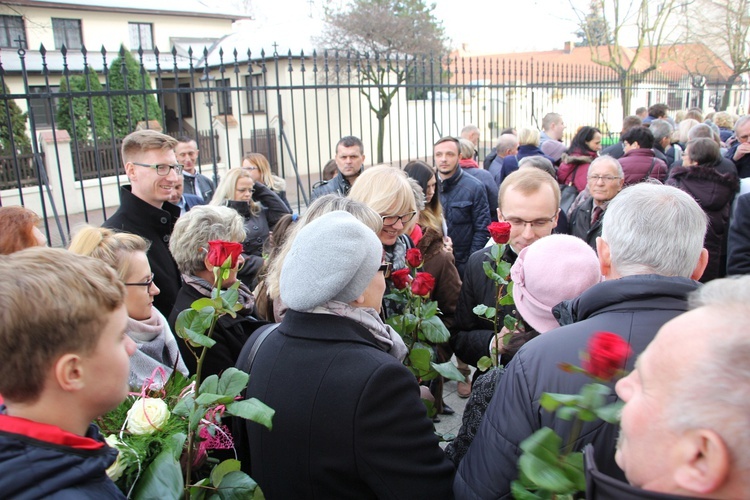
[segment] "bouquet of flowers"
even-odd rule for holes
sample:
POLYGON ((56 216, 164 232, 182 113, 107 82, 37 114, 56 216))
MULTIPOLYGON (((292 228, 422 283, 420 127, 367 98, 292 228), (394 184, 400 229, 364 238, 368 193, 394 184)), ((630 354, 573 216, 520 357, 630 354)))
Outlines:
POLYGON ((155 373, 138 394, 130 397, 117 408, 100 419, 98 423, 107 437, 107 442, 119 450, 118 460, 106 471, 125 494, 133 498, 184 498, 201 499, 210 497, 227 498, 262 498, 262 493, 253 480, 240 470, 240 462, 234 458, 220 462, 210 457, 210 450, 234 448, 229 428, 222 424, 222 416, 234 416, 252 420, 271 429, 274 411, 256 399, 241 400, 240 396, 249 379, 249 375, 234 368, 228 368, 220 376, 214 375, 201 379, 201 371, 207 350, 216 343, 211 338, 218 318, 225 314, 234 316, 241 307, 238 303, 238 282, 225 290, 220 287, 236 264, 243 245, 237 243, 210 241, 208 259, 214 267, 215 284, 210 297, 196 300, 189 309, 181 312, 176 321, 175 332, 190 345, 198 361, 195 376, 185 379, 176 369, 166 382, 163 371, 155 373))
POLYGON ((548 427, 540 429, 523 441, 519 447, 524 451, 519 460, 519 478, 511 484, 513 496, 518 499, 571 498, 578 492, 586 489, 582 452, 571 451, 581 432, 583 423, 600 419, 613 424, 618 422, 622 403, 605 404, 611 392, 610 387, 605 385, 624 375, 622 368, 632 351, 628 343, 615 333, 598 332, 591 337, 586 352, 582 354, 583 368, 565 363, 559 367, 567 373, 582 373, 595 381, 584 385, 578 395, 543 393, 539 404, 549 412, 557 412, 557 416, 565 420, 573 420, 573 427, 564 447, 561 437, 548 427))
MULTIPOLYGON (((503 306, 514 305, 512 293, 513 284, 510 278, 511 265, 503 260, 507 242, 509 241, 511 227, 510 223, 503 221, 499 222, 493 222, 487 227, 495 244, 491 248, 490 252, 493 262, 483 262, 483 268, 486 276, 496 284, 495 307, 479 304, 473 308, 474 314, 486 318, 492 322, 496 340, 501 328, 499 321, 499 312, 503 306)), ((491 367, 499 367, 502 348, 495 341, 491 357, 485 356, 479 359, 477 366, 480 371, 485 371, 491 367)), ((518 320, 511 315, 505 315, 502 325, 509 332, 503 338, 503 345, 507 344, 509 338, 518 326, 518 320)))
MULTIPOLYGON (((404 363, 420 382, 428 381, 440 376, 459 381, 465 378, 451 362, 437 363, 436 346, 449 340, 450 334, 440 318, 437 302, 428 299, 435 285, 435 279, 430 273, 417 271, 423 266, 423 257, 420 249, 412 248, 407 251, 406 256, 407 268, 394 271, 390 276, 396 290, 385 297, 403 306, 403 313, 389 317, 386 322, 400 334, 408 350, 404 363)), ((427 410, 434 415, 434 409, 430 403, 427 410)))

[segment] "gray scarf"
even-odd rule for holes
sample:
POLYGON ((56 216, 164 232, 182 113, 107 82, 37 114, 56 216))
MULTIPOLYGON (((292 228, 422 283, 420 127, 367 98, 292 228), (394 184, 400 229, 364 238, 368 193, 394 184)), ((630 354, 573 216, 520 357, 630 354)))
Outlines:
POLYGON ((159 368, 163 369, 168 380, 175 366, 184 376, 188 376, 188 371, 181 357, 176 340, 164 316, 152 306, 152 314, 149 319, 139 321, 128 317, 127 333, 139 347, 130 359, 130 365, 129 386, 135 390, 140 389, 146 380, 153 377, 152 387, 161 388, 166 381, 154 372, 159 368))
POLYGON ((330 301, 316 307, 310 312, 318 314, 329 314, 348 318, 356 322, 366 328, 373 336, 377 344, 387 352, 397 359, 402 363, 408 352, 408 351, 400 335, 391 327, 383 322, 375 309, 371 308, 367 308, 355 307, 345 303, 337 301, 330 301))

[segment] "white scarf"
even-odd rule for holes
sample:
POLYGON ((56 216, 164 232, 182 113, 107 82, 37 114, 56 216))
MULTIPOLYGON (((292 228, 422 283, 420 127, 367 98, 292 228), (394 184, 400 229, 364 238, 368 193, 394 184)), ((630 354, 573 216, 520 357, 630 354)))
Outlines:
MULTIPOLYGON (((152 306, 152 313, 150 318, 146 320, 135 320, 128 317, 127 333, 136 343, 138 348, 130 359, 130 369, 129 384, 132 389, 140 389, 146 379, 154 376, 154 371, 158 368, 163 368, 166 373, 167 379, 171 374, 174 367, 183 375, 188 376, 188 371, 182 358, 175 338, 164 316, 152 306)), ((153 386, 160 389, 166 381, 157 376, 153 379, 153 386)))

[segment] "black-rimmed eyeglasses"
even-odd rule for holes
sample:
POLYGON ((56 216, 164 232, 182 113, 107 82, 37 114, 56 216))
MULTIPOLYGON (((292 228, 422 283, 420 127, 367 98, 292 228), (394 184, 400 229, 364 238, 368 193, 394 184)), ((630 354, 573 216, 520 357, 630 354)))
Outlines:
POLYGON ((387 226, 391 226, 396 224, 400 220, 404 224, 408 223, 416 215, 416 211, 399 215, 385 216, 381 216, 383 223, 383 225, 387 226))
POLYGON ((124 283, 124 285, 129 286, 145 286, 148 293, 149 292, 150 292, 154 279, 154 273, 151 273, 150 277, 147 281, 143 282, 133 283, 124 283))
POLYGON ((385 278, 389 278, 391 274, 392 270, 392 263, 390 262, 385 262, 383 263, 382 263, 378 270, 379 272, 383 272, 385 278))
POLYGON ((174 169, 177 174, 178 175, 182 174, 184 166, 180 164, 147 164, 136 162, 130 162, 135 165, 155 169, 158 175, 163 176, 167 176, 170 170, 174 169))

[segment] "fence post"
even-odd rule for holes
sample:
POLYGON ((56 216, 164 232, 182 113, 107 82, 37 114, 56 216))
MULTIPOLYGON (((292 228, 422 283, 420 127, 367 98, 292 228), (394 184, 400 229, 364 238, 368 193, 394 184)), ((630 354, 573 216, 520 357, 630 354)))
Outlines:
POLYGON ((77 192, 74 171, 74 166, 71 151, 71 139, 69 133, 65 130, 47 130, 39 132, 39 142, 45 157, 45 168, 55 202, 58 207, 62 207, 62 192, 68 193, 66 204, 68 214, 79 213, 84 211, 81 201, 81 196, 71 196, 77 192))
POLYGON ((224 166, 228 171, 231 157, 231 163, 238 167, 241 166, 240 141, 238 122, 232 115, 219 115, 214 118, 214 127, 216 132, 219 137, 218 146, 218 152, 224 166))

